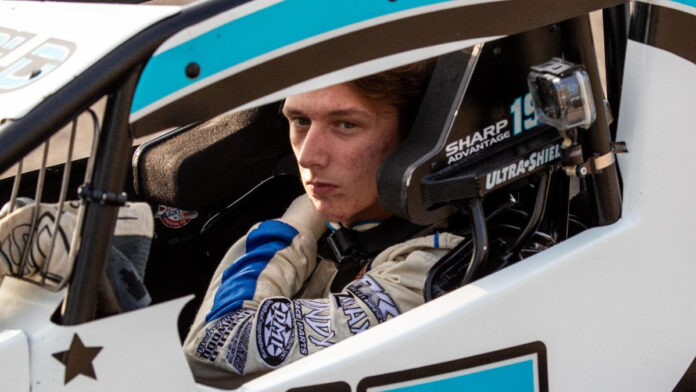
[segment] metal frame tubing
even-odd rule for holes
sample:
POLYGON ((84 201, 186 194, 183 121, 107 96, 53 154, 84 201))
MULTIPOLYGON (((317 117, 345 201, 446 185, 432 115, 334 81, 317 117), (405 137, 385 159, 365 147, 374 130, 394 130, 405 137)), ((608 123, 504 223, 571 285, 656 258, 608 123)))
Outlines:
POLYGON ((464 276, 460 284, 460 287, 472 282, 475 274, 479 268, 485 261, 488 255, 489 245, 486 220, 483 209, 482 198, 472 198, 466 203, 466 207, 462 208, 463 201, 456 203, 459 209, 467 208, 470 215, 472 227, 473 245, 474 245, 471 258, 464 276))
POLYGON ((640 2, 636 2, 632 11, 629 32, 629 38, 635 41, 647 44, 649 41, 651 22, 652 23, 653 5, 640 2))
MULTIPOLYGON (((585 67, 590 79, 596 111, 596 120, 586 133, 589 140, 590 155, 603 155, 611 152, 611 137, 609 129, 607 113, 604 109, 603 89, 601 83, 595 49, 592 38, 589 16, 586 14, 570 20, 567 22, 570 41, 577 51, 578 59, 585 67)), ((596 211, 596 220, 598 225, 607 225, 615 222, 620 218, 621 212, 622 200, 616 164, 606 167, 602 172, 588 177, 589 183, 593 185, 593 193, 596 211)))
POLYGON ((603 11, 604 37, 604 45, 606 56, 606 65, 607 97, 614 115, 614 120, 610 127, 612 140, 615 140, 616 132, 618 124, 618 117, 622 87, 623 74, 627 41, 627 4, 622 4, 617 6, 605 9, 603 11))
MULTIPOLYGON (((104 273, 108 253, 119 207, 103 205, 96 202, 89 202, 86 207, 85 219, 81 235, 81 246, 78 253, 66 301, 62 324, 74 325, 89 321, 95 318, 97 292, 100 279, 104 273)), ((134 69, 124 80, 117 92, 108 97, 103 129, 99 137, 95 165, 91 184, 92 188, 113 192, 121 192, 124 186, 129 163, 132 140, 128 126, 128 117, 136 84, 139 74, 139 69, 134 69)))

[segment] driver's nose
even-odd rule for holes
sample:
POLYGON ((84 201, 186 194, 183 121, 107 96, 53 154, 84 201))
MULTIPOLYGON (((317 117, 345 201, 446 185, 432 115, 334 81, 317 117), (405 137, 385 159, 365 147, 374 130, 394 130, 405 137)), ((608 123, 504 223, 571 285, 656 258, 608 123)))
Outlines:
POLYGON ((327 167, 329 160, 329 153, 330 143, 327 130, 315 123, 313 123, 302 141, 300 147, 297 158, 299 165, 304 168, 316 168, 327 167))

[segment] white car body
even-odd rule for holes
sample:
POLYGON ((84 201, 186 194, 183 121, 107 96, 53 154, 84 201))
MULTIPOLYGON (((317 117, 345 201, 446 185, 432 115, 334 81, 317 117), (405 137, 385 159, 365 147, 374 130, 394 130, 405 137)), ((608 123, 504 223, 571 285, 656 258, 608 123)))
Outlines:
MULTIPOLYGON (((696 99, 696 63, 666 50, 628 40, 617 140, 625 141, 630 152, 618 156, 623 183, 623 208, 619 222, 585 231, 549 249, 434 300, 384 324, 244 384, 239 391, 282 391, 325 384, 308 390, 367 391, 427 391, 475 388, 482 382, 495 392, 517 385, 520 391, 672 391, 685 376, 696 359, 696 243, 690 235, 696 216, 693 147, 696 141, 692 110, 696 99)), ((217 389, 196 383, 187 364, 177 334, 176 319, 189 297, 74 326, 54 324, 50 318, 66 294, 66 289, 53 292, 13 277, 5 277, 0 284, 0 376, 3 391, 212 391, 217 389), (102 347, 92 362, 97 379, 80 375, 66 383, 66 367, 52 355, 67 350, 77 334, 86 347, 102 347)), ((94 4, 55 4, 0 1, 0 27, 37 34, 27 47, 51 37, 73 42, 77 47, 64 64, 40 78, 20 94, 0 94, 0 118, 16 121, 116 46, 143 29, 178 12, 180 8, 94 4), (62 24, 51 23, 50 18, 61 18, 62 24)), ((497 38, 481 37, 400 54, 337 71, 260 97, 233 109, 237 111, 302 91, 351 79, 418 59, 441 54, 497 38)), ((203 25, 194 25, 166 41, 153 57, 229 21, 278 3, 262 0, 231 11, 203 25)), ((194 85, 130 112, 133 123, 180 95, 195 90, 194 85)), ((294 48, 281 48, 211 76, 202 86, 294 48)), ((686 0, 680 2, 655 0, 648 3, 687 14, 696 22, 696 4, 686 0)), ((29 51, 0 59, 0 72, 29 51)), ((332 31, 294 45, 309 45, 341 32, 332 31)), ((397 18, 425 10, 418 9, 380 18, 397 18)))

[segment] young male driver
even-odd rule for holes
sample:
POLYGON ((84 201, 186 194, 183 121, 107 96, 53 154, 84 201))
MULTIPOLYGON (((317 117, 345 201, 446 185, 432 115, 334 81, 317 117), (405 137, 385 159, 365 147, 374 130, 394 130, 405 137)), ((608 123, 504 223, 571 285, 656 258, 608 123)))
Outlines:
POLYGON ((377 200, 377 172, 382 161, 396 148, 411 125, 429 76, 429 64, 418 63, 361 79, 286 98, 282 111, 290 122, 290 139, 299 167, 306 194, 296 199, 281 218, 257 224, 230 248, 216 272, 184 345, 185 351, 198 381, 219 384, 220 380, 236 383, 304 357, 394 317, 423 303, 423 288, 430 267, 459 242, 461 237, 446 233, 436 233, 407 240, 382 251, 348 284, 331 288, 337 269, 331 260, 317 256, 317 241, 328 228, 332 230, 342 226, 361 231, 376 226, 391 214, 377 200))

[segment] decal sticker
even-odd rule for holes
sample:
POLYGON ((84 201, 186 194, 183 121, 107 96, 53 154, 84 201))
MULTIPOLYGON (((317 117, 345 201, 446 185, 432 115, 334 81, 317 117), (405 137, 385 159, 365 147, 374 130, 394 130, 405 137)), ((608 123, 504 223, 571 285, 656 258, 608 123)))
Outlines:
POLYGON ((76 45, 71 42, 55 38, 49 38, 35 46, 29 46, 23 45, 35 36, 35 34, 17 31, 5 28, 0 28, 0 60, 7 57, 11 54, 18 57, 18 59, 4 66, 0 64, 0 93, 6 92, 24 87, 53 71, 66 61, 76 49, 76 45))
POLYGON ((248 318, 254 312, 247 309, 242 310, 228 314, 216 321, 213 325, 206 329, 206 333, 197 350, 197 355, 201 358, 206 359, 211 362, 215 361, 219 353, 220 348, 224 345, 233 329, 240 323, 248 318))
POLYGON ((14 50, 35 36, 36 35, 31 33, 25 32, 21 32, 11 29, 0 27, 0 59, 14 50))
POLYGON ((295 321, 297 329, 297 335, 299 350, 302 355, 308 355, 307 340, 306 333, 304 327, 302 310, 302 306, 299 300, 295 300, 294 303, 295 321))
MULTIPOLYGON (((259 56, 277 51, 287 51, 286 47, 290 45, 307 46, 311 41, 304 41, 329 32, 363 22, 419 7, 449 2, 449 0, 384 1, 362 0, 335 0, 330 3, 319 3, 300 0, 284 0, 276 3, 240 18, 234 19, 211 30, 193 37, 152 57, 145 68, 133 99, 131 113, 135 113, 169 96, 184 94, 188 87, 209 77, 229 74, 242 64, 259 56), (275 34, 259 36, 247 34, 263 26, 268 25, 269 21, 284 20, 290 15, 296 15, 306 19, 321 21, 321 23, 309 23, 293 24, 275 23, 274 28, 275 34), (171 72, 189 64, 191 58, 201 59, 201 73, 194 78, 190 78, 183 72, 171 72), (222 45, 236 47, 235 51, 226 52, 215 50, 222 45)), ((380 22, 372 21, 373 25, 380 22)))
POLYGON ((81 374, 96 380, 97 378, 92 362, 103 348, 100 346, 85 346, 77 333, 74 333, 70 346, 68 350, 51 354, 53 357, 59 361, 65 366, 64 385, 66 385, 74 378, 81 374))
POLYGON ((510 112, 513 116, 513 134, 516 136, 523 132, 536 127, 538 123, 531 93, 527 93, 524 97, 520 97, 514 100, 513 104, 510 107, 510 112))
POLYGON ((162 205, 159 205, 155 217, 161 221, 163 225, 169 228, 177 229, 185 226, 192 220, 198 217, 198 212, 194 211, 186 211, 162 205))
POLYGON ((400 312, 394 301, 374 279, 370 275, 366 275, 346 288, 367 305, 380 323, 386 321, 389 316, 396 317, 400 312))
POLYGON ((226 360, 240 376, 243 372, 245 367, 248 354, 248 350, 249 338, 251 333, 252 323, 247 319, 242 326, 238 328, 228 348, 226 355, 226 360))
POLYGON ((348 323, 349 329, 352 334, 356 334, 364 331, 370 327, 370 323, 366 313, 358 304, 356 299, 352 295, 338 294, 335 297, 339 305, 343 310, 344 315, 348 316, 348 323))
POLYGON ((447 144, 445 148, 446 156, 448 165, 487 149, 495 144, 509 139, 531 129, 537 127, 538 123, 534 109, 533 101, 530 93, 521 97, 517 97, 510 106, 510 119, 506 118, 489 125, 480 130, 447 144), (512 121, 512 129, 510 126, 512 121))
POLYGON ((509 139, 512 135, 508 127, 509 123, 507 119, 503 119, 494 124, 487 126, 483 130, 475 132, 446 145, 446 156, 448 165, 470 156, 478 152, 486 149, 496 143, 509 139))
POLYGON ((464 391, 506 392, 510 391, 523 392, 548 392, 546 349, 545 345, 539 341, 462 359, 370 377, 361 380, 357 388, 357 392, 379 392, 384 391, 397 392, 464 391))
POLYGON ((294 341, 294 331, 292 319, 291 300, 283 298, 271 298, 263 301, 259 309, 256 330, 256 340, 258 352, 265 363, 271 367, 276 367, 283 363, 289 353, 294 341))
POLYGON ((696 357, 694 359, 672 392, 687 392, 696 390, 696 357))
POLYGON ((302 320, 310 330, 306 332, 311 332, 308 336, 310 342, 316 346, 325 347, 329 347, 335 343, 329 340, 334 337, 336 333, 332 330, 331 326, 330 303, 310 300, 300 300, 299 302, 303 308, 302 320))
POLYGON ((318 6, 316 2, 285 1, 219 25, 204 33, 187 35, 186 42, 177 41, 176 45, 164 44, 167 49, 153 56, 143 71, 134 97, 129 120, 135 132, 155 127, 176 126, 216 115, 238 107, 251 107, 281 99, 285 94, 275 93, 318 77, 326 84, 336 78, 324 76, 339 70, 338 80, 343 81, 384 70, 377 59, 390 57, 402 64, 437 56, 471 46, 469 39, 483 40, 493 32, 497 35, 515 34, 530 29, 530 21, 539 26, 555 23, 595 9, 622 3, 618 0, 607 0, 596 3, 562 0, 546 3, 543 13, 523 2, 503 1, 476 3, 457 1, 420 2, 416 1, 336 1, 318 6), (317 12, 322 23, 316 25, 290 24, 266 42, 249 42, 249 39, 263 39, 250 32, 261 26, 291 15, 302 15, 305 20, 317 12), (193 57, 198 60, 202 72, 194 79, 187 78, 185 69, 193 57), (214 50, 222 42, 239 49, 222 55, 214 50), (290 67, 304 72, 283 73, 290 67), (360 64, 358 75, 351 70, 355 64, 360 64), (359 55, 353 49, 357 43, 361 46, 359 55), (200 105, 211 100, 221 104, 200 105), (326 58, 331 60, 316 62, 315 58, 326 58), (284 75, 280 77, 268 78, 263 75, 284 75), (407 13, 399 12, 425 5, 407 13), (171 116, 172 111, 178 112, 178 116, 171 116), (384 18, 394 19, 387 24, 384 18), (341 19, 354 19, 345 23, 341 19))
POLYGON ((693 7, 696 7, 696 0, 671 0, 673 1, 693 7))
POLYGON ((550 162, 560 159, 561 155, 560 150, 560 144, 555 144, 541 149, 530 154, 528 157, 520 159, 516 162, 502 168, 493 171, 487 174, 485 178, 485 190, 491 190, 500 187, 513 181, 517 178, 524 174, 532 172, 550 162))

